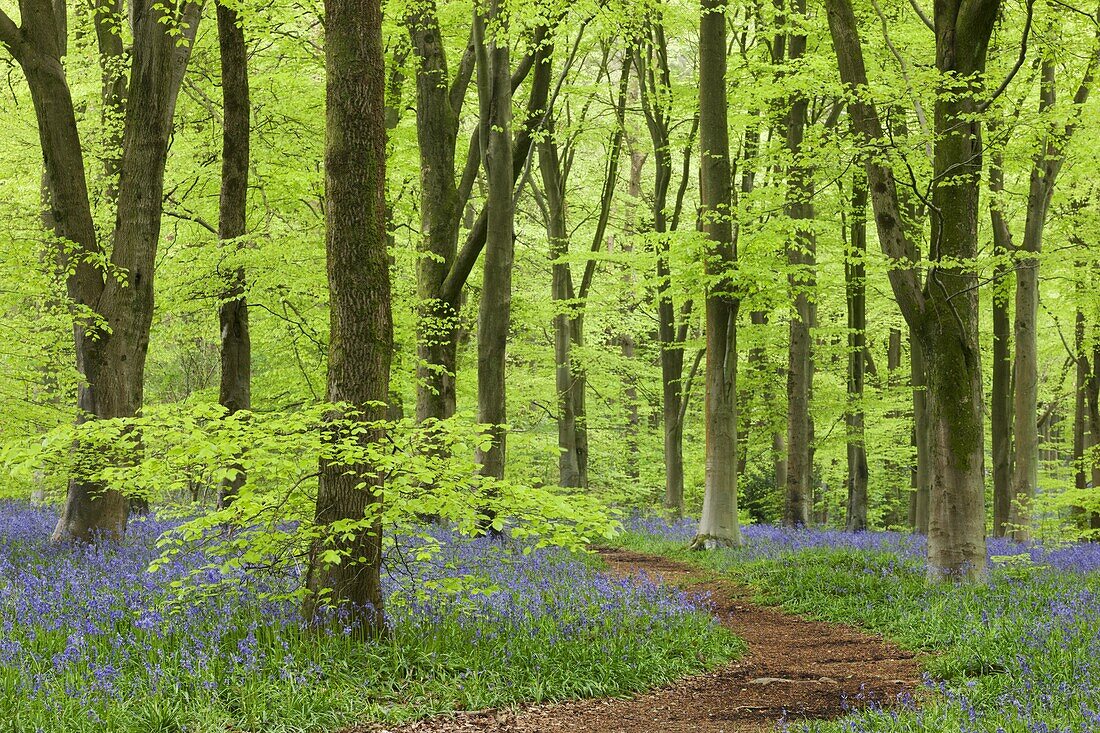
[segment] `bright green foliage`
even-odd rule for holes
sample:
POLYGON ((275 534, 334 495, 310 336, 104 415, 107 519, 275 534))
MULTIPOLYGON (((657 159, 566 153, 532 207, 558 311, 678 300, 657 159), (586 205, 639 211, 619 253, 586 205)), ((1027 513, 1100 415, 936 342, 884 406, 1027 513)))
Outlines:
MULTIPOLYGON (((473 459, 476 442, 486 440, 484 433, 462 416, 418 425, 410 420, 359 423, 345 410, 346 419, 321 421, 327 407, 323 404, 290 413, 237 413, 227 417, 222 407, 202 402, 149 408, 140 418, 93 421, 57 427, 43 438, 10 444, 3 456, 14 481, 8 489, 19 497, 42 476, 77 476, 131 496, 155 500, 162 511, 188 519, 163 538, 164 563, 197 543, 209 547, 214 565, 226 572, 237 568, 301 562, 316 534, 314 490, 319 459, 346 465, 369 465, 383 477, 382 520, 387 528, 407 528, 432 515, 465 534, 475 534, 489 513, 497 530, 507 524, 513 537, 535 548, 550 545, 579 549, 595 538, 609 538, 618 526, 613 513, 590 496, 562 495, 547 489, 488 480, 478 475, 473 459), (243 472, 246 479, 229 507, 211 510, 221 484, 243 472), (382 443, 363 443, 357 436, 380 426, 387 436, 382 443), (338 441, 325 437, 339 433, 338 441)), ((327 525, 332 535, 354 535, 370 527, 376 516, 327 525)), ((355 562, 331 548, 323 557, 326 563, 355 562)))

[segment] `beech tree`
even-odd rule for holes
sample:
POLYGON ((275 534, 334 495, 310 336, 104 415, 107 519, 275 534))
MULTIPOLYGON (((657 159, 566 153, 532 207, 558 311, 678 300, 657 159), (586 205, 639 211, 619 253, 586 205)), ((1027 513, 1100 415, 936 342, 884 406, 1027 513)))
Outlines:
POLYGON ((708 277, 706 300, 706 357, 705 378, 706 480, 702 516, 692 546, 697 549, 741 545, 737 503, 737 322, 739 303, 734 290, 733 268, 737 264, 731 217, 732 201, 726 84, 726 5, 719 0, 704 0, 699 30, 700 48, 699 123, 700 139, 700 195, 702 227, 709 240, 705 261, 708 277))
MULTIPOLYGON (((145 360, 153 311, 155 261, 160 234, 164 172, 176 98, 199 21, 197 3, 138 3, 130 18, 133 37, 131 71, 124 101, 117 98, 121 84, 104 83, 105 107, 124 106, 117 171, 115 222, 108 247, 96 230, 76 112, 63 65, 65 27, 64 8, 45 0, 27 0, 20 4, 21 26, 0 12, 0 41, 24 71, 34 104, 51 210, 49 218, 57 243, 55 256, 76 313, 74 329, 76 364, 83 380, 78 391, 78 420, 134 416, 142 405, 145 360)), ((90 539, 101 531, 118 537, 125 532, 130 502, 119 492, 76 476, 70 481, 67 498, 53 539, 90 539)), ((123 19, 106 7, 99 42, 102 56, 119 56, 123 19)))
MULTIPOLYGON (((935 11, 936 63, 943 86, 952 93, 938 96, 935 107, 933 215, 929 257, 933 267, 923 288, 912 268, 891 270, 891 284, 901 311, 914 331, 926 363, 928 412, 931 429, 931 488, 929 518, 929 575, 935 579, 975 580, 985 575, 984 430, 984 405, 978 325, 977 275, 972 264, 977 254, 978 195, 982 165, 981 123, 974 116, 982 104, 980 80, 985 68, 989 40, 997 15, 1000 0, 966 0, 937 3, 935 11)), ((867 79, 857 22, 849 0, 828 0, 828 19, 842 79, 856 97, 848 103, 859 133, 870 145, 885 139, 875 106, 864 98, 867 79)), ((887 257, 904 262, 910 249, 902 220, 893 171, 870 157, 866 167, 880 242, 887 257)))
MULTIPOLYGON (((333 447, 345 441, 363 445, 381 440, 385 430, 377 424, 386 415, 393 345, 389 259, 387 251, 385 187, 386 143, 381 3, 377 0, 326 0, 325 234, 329 288, 330 334, 327 373, 327 401, 333 405, 323 437, 333 447)), ((346 605, 359 633, 370 636, 383 631, 381 576, 383 476, 359 455, 349 459, 340 452, 321 458, 315 520, 318 530, 309 557, 305 614, 311 620, 325 604, 346 605)))
MULTIPOLYGON (((222 165, 219 204, 218 237, 239 252, 243 247, 241 239, 247 233, 247 201, 250 133, 250 111, 246 43, 238 12, 219 2, 216 7, 222 77, 223 109, 222 165)), ((225 279, 225 290, 219 310, 221 345, 219 401, 229 414, 251 409, 251 350, 246 290, 246 272, 238 265, 231 268, 225 279)), ((242 474, 222 485, 221 502, 229 502, 245 478, 242 474)))

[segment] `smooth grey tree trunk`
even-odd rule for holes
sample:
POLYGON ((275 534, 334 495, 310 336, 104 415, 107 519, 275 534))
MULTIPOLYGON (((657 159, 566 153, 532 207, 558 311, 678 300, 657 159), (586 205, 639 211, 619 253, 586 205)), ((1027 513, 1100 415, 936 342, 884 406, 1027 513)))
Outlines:
POLYGON ((484 13, 479 13, 475 22, 477 51, 477 77, 481 116, 480 140, 487 187, 486 232, 482 289, 478 321, 478 421, 487 427, 491 439, 486 447, 479 447, 476 458, 483 476, 503 480, 506 460, 506 424, 507 418, 505 373, 507 341, 510 324, 511 289, 514 243, 513 161, 511 122, 510 49, 502 36, 486 37, 487 26, 506 23, 499 0, 491 0, 484 13))
MULTIPOLYGON (((811 330, 815 325, 813 296, 816 285, 813 190, 813 171, 801 157, 809 100, 804 93, 796 93, 791 99, 786 124, 786 143, 793 159, 788 174, 787 214, 794 223, 794 233, 787 246, 788 278, 794 301, 789 325, 787 477, 783 523, 787 526, 807 526, 811 523, 813 500, 812 417, 810 407, 813 373, 811 330)), ((798 62, 805 54, 807 39, 805 34, 796 33, 789 36, 787 54, 788 62, 798 62)), ((805 15, 805 0, 796 0, 791 11, 799 15, 805 15)))
POLYGON ((741 536, 738 520, 737 485, 737 411, 736 396, 738 303, 731 274, 737 262, 732 227, 732 199, 726 82, 726 6, 723 0, 703 0, 699 49, 700 215, 704 234, 709 238, 705 267, 710 278, 706 299, 706 334, 705 399, 706 455, 705 488, 702 515, 692 547, 696 549, 741 545, 741 536))

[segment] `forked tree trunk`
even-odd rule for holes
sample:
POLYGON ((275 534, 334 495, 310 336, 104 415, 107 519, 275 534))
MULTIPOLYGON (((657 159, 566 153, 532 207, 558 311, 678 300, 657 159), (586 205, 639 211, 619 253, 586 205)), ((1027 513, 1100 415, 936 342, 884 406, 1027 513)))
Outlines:
MULTIPOLYGON (((380 0, 326 0, 326 149, 326 248, 330 304, 330 333, 327 378, 327 401, 349 408, 332 412, 324 438, 330 448, 343 439, 363 445, 381 439, 380 430, 355 424, 383 418, 386 410, 378 405, 389 399, 389 380, 393 343, 388 252, 386 247, 384 69, 380 0)), ((315 518, 320 534, 310 551, 305 609, 306 619, 313 619, 322 604, 343 605, 357 622, 356 634, 367 637, 384 631, 380 578, 382 527, 382 479, 375 466, 338 455, 322 457, 315 518), (328 532, 329 525, 347 520, 357 523, 351 531, 328 532), (331 549, 342 555, 340 563, 327 562, 324 554, 331 549)))
POLYGON ((487 447, 479 447, 476 458, 483 476, 500 479, 504 477, 506 456, 506 401, 505 378, 506 349, 510 319, 514 216, 511 123, 510 50, 502 34, 505 16, 498 0, 491 0, 484 14, 479 14, 475 22, 478 59, 477 77, 481 114, 480 136, 483 162, 488 189, 486 238, 482 289, 478 323, 478 421, 487 426, 491 439, 487 447), (485 37, 489 25, 497 28, 492 38, 485 37))
MULTIPOLYGON (((235 10, 219 2, 216 7, 222 75, 223 124, 222 163, 218 234, 220 239, 228 241, 227 247, 237 251, 244 247, 240 239, 246 234, 248 173, 250 142, 250 109, 246 43, 240 19, 235 10)), ((236 266, 226 279, 219 314, 221 347, 219 401, 229 414, 251 409, 251 352, 247 301, 245 293, 246 275, 243 266, 236 266)), ((243 467, 237 463, 235 476, 220 486, 219 501, 222 506, 230 504, 244 483, 243 467)))
MULTIPOLYGON (((937 98, 935 113, 933 216, 929 258, 933 266, 925 288, 912 268, 890 270, 894 294, 926 361, 927 402, 932 466, 929 514, 928 569, 929 579, 976 580, 986 575, 984 484, 984 404, 978 328, 978 280, 970 264, 977 255, 978 191, 983 168, 978 96, 990 38, 999 8, 999 0, 949 0, 935 5, 936 65, 943 79, 962 80, 937 98)), ((826 0, 829 24, 843 82, 857 90, 856 100, 848 104, 857 129, 865 140, 878 141, 885 137, 875 108, 862 97, 868 83, 856 18, 849 0, 826 0)), ((891 171, 870 157, 866 164, 881 246, 888 257, 902 261, 912 249, 903 228, 896 184, 891 171)))
MULTIPOLYGON (((117 210, 110 251, 110 271, 123 275, 107 277, 96 264, 106 249, 97 241, 75 112, 62 61, 64 17, 49 0, 29 0, 21 5, 23 29, 0 11, 0 40, 24 70, 35 110, 52 210, 48 216, 56 235, 76 245, 76 253, 58 252, 59 267, 67 271, 68 296, 76 305, 92 309, 93 315, 80 317, 74 325, 76 365, 83 378, 78 391, 78 420, 132 416, 141 408, 144 366, 152 317, 154 264, 160 229, 164 171, 172 110, 197 26, 196 5, 187 2, 179 9, 158 5, 140 8, 134 17, 131 74, 118 162, 117 210)), ((118 537, 125 531, 130 502, 118 492, 88 479, 78 469, 70 480, 69 491, 52 539, 88 540, 100 533, 118 537)), ((74 445, 77 464, 88 446, 74 445)), ((105 98, 116 87, 104 85, 105 98)))
POLYGON ((464 58, 452 82, 435 2, 410 4, 406 20, 417 62, 417 136, 421 159, 421 237, 418 241, 417 274, 418 318, 417 341, 417 421, 449 419, 455 412, 455 376, 457 345, 457 305, 440 298, 440 290, 456 256, 462 203, 456 180, 455 157, 459 125, 458 114, 469 78, 469 62, 464 58))
POLYGON ((848 496, 846 520, 846 529, 851 532, 865 530, 868 525, 868 467, 864 442, 864 413, 862 407, 866 358, 866 275, 864 262, 866 255, 866 218, 867 192, 865 175, 859 170, 853 174, 852 213, 849 252, 845 262, 848 314, 848 381, 847 390, 850 403, 845 415, 848 433, 847 442, 847 480, 848 496))
POLYGON ((699 49, 700 71, 699 113, 700 149, 700 214, 704 233, 709 239, 705 265, 709 278, 706 301, 706 355, 705 378, 706 469, 703 511, 692 547, 697 549, 741 545, 741 535, 738 522, 737 484, 736 323, 738 308, 731 275, 736 259, 732 228, 732 200, 726 83, 726 17, 724 0, 703 0, 699 49))

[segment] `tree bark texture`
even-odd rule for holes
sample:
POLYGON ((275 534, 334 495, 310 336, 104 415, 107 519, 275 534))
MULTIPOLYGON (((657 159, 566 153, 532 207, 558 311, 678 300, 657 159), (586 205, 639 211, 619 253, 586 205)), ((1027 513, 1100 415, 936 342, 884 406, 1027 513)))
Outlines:
POLYGON ((510 323, 511 288, 514 244, 513 159, 511 128, 510 50, 507 43, 485 37, 488 26, 505 22, 499 0, 490 0, 486 14, 477 18, 478 69, 477 74, 481 116, 480 141, 488 191, 486 240, 483 267, 483 279, 478 324, 478 421, 488 428, 491 438, 488 448, 478 448, 477 458, 483 476, 503 480, 506 457, 506 400, 505 381, 506 347, 510 323))
POLYGON ((693 547, 740 546, 741 536, 738 520, 737 487, 736 321, 739 303, 733 289, 732 271, 736 260, 732 226, 732 197, 726 85, 726 6, 724 0, 703 0, 699 48, 700 70, 699 115, 700 151, 700 214, 704 234, 710 239, 707 260, 705 401, 706 449, 705 490, 702 514, 693 547))
MULTIPOLYGON (((223 122, 222 163, 218 235, 228 249, 239 250, 244 246, 241 239, 247 232, 247 199, 250 138, 250 109, 246 43, 240 18, 234 9, 219 2, 216 8, 222 76, 223 122)), ((226 274, 219 314, 220 336, 220 378, 219 401, 229 414, 251 409, 251 348, 246 290, 246 274, 243 266, 237 265, 226 274)), ((220 487, 219 501, 223 506, 230 504, 244 482, 243 468, 237 464, 238 474, 220 487)))
MULTIPOLYGON (((327 268, 330 302, 330 332, 327 378, 327 401, 343 406, 330 414, 324 438, 334 445, 359 423, 369 424, 352 439, 364 444, 381 439, 381 430, 368 423, 384 418, 393 346, 389 262, 386 245, 384 68, 380 0, 326 0, 326 81, 325 212, 327 268)), ((384 630, 380 587, 382 478, 373 467, 361 461, 350 465, 338 456, 322 458, 315 519, 319 534, 312 547, 307 578, 306 619, 312 619, 322 604, 345 605, 354 616, 359 634, 370 637, 384 630), (345 520, 362 523, 353 533, 328 532, 329 525, 345 520), (324 561, 324 553, 331 548, 345 556, 339 564, 324 561)))
MULTIPOLYGON (((924 352, 931 463, 928 545, 930 579, 975 580, 986 575, 985 541, 983 388, 978 333, 978 276, 970 264, 977 255, 978 190, 982 172, 981 130, 975 114, 980 107, 978 81, 984 72, 988 44, 999 8, 999 0, 944 0, 935 7, 936 65, 947 92, 938 95, 935 112, 933 214, 929 258, 932 267, 924 287, 915 268, 895 268, 890 271, 891 284, 902 312, 924 352)), ((887 256, 904 262, 912 248, 905 232, 892 171, 870 158, 866 165, 880 243, 887 256)), ((868 83, 856 21, 850 0, 827 0, 828 20, 843 82, 861 93, 868 83)), ((873 106, 859 97, 848 105, 857 129, 866 140, 883 140, 882 125, 873 106)))
MULTIPOLYGON (((145 359, 152 316, 154 263, 160 230, 163 185, 171 112, 197 27, 194 5, 141 4, 134 9, 131 71, 118 158, 117 208, 110 252, 111 277, 93 264, 105 251, 96 235, 74 106, 64 70, 63 16, 49 0, 28 0, 21 4, 22 29, 0 12, 0 39, 25 72, 36 115, 51 209, 48 215, 57 236, 74 244, 75 252, 58 251, 59 268, 68 270, 66 291, 77 310, 74 332, 77 367, 83 378, 78 390, 78 420, 134 416, 141 405, 145 359)), ((53 540, 88 540, 101 533, 116 537, 124 534, 130 503, 117 491, 85 479, 78 472, 73 475, 53 540)), ((116 85, 104 85, 108 103, 116 85)))

